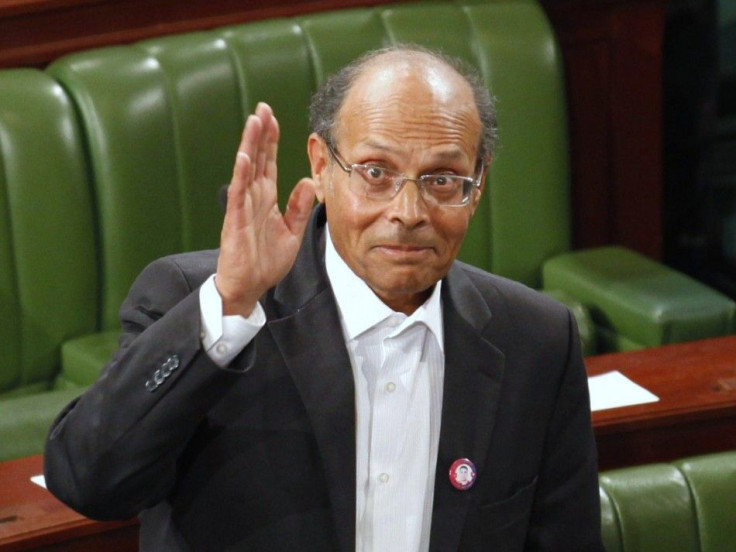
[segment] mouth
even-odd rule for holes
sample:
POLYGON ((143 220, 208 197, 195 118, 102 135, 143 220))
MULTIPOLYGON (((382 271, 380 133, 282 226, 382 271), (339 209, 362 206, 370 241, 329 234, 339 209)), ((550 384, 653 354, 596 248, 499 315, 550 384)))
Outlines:
POLYGON ((433 251, 433 247, 424 245, 406 244, 382 244, 375 247, 380 253, 398 262, 417 262, 422 260, 431 255, 433 251))

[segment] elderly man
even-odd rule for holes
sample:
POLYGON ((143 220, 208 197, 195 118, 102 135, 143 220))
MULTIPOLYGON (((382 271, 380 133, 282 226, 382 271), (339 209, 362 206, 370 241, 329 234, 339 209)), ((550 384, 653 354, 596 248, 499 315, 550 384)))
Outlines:
POLYGON ((141 516, 141 550, 396 551, 440 551, 601 550, 595 446, 591 430, 586 381, 574 322, 566 308, 527 288, 455 261, 482 192, 496 130, 492 101, 479 81, 440 55, 410 46, 370 53, 333 76, 316 95, 311 110, 312 133, 307 145, 312 175, 296 184, 283 215, 276 203, 278 123, 269 106, 261 103, 247 121, 235 163, 219 250, 178 255, 154 262, 139 276, 120 312, 124 331, 119 350, 94 386, 60 415, 49 436, 45 455, 48 487, 65 502, 90 517, 105 519, 141 516))

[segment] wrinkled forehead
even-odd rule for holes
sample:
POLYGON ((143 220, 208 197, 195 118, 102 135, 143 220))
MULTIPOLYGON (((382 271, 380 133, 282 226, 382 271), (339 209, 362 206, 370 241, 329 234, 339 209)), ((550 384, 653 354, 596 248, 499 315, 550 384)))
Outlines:
POLYGON ((398 56, 389 54, 370 63, 357 78, 348 93, 337 117, 336 135, 347 140, 357 140, 366 133, 378 132, 394 136, 399 141, 456 141, 458 146, 475 155, 481 136, 481 126, 471 86, 451 67, 420 52, 418 55, 398 56))

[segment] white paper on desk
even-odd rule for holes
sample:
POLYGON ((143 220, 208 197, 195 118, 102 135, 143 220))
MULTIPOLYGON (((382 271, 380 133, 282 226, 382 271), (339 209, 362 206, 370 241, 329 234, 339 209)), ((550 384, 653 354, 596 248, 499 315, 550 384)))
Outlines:
POLYGON ((34 483, 44 488, 46 488, 45 478, 44 475, 37 475, 31 477, 30 480, 34 483))
POLYGON ((595 411, 659 401, 658 397, 617 371, 613 371, 601 375, 589 377, 588 381, 591 403, 591 411, 595 411))

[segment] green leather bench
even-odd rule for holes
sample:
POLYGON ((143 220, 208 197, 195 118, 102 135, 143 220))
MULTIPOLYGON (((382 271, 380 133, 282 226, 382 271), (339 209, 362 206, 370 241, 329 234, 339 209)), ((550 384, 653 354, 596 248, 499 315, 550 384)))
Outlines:
POLYGON ((653 464, 600 473, 600 488, 603 537, 607 552, 728 552, 736 550, 736 451, 732 451, 681 460, 670 464, 653 464))
POLYGON ((217 246, 221 217, 216 193, 229 178, 244 118, 261 99, 272 104, 282 126, 279 166, 282 198, 308 169, 305 147, 308 103, 315 88, 330 73, 368 49, 395 42, 416 42, 438 48, 478 66, 497 100, 501 143, 490 171, 487 187, 460 258, 545 291, 568 304, 577 315, 586 354, 731 333, 735 303, 700 284, 624 249, 570 252, 570 192, 564 72, 554 35, 542 9, 532 0, 468 0, 461 2, 419 2, 318 13, 295 18, 275 19, 77 53, 58 60, 45 69, 0 70, 0 459, 38 452, 53 413, 94 379, 116 345, 118 332, 117 310, 136 274, 151 260, 170 253, 217 246), (665 286, 651 286, 647 280, 654 266, 665 286))

